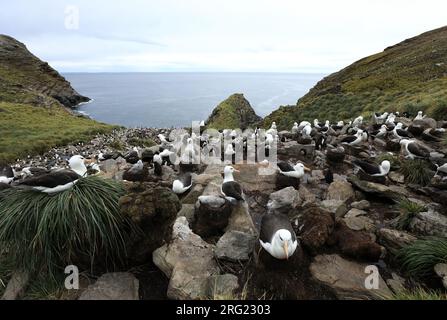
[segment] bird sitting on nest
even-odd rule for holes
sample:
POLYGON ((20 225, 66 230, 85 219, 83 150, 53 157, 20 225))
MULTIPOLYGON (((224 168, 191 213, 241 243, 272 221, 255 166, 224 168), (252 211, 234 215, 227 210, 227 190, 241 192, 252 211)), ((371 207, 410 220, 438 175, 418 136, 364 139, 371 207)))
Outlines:
POLYGON ((310 171, 312 170, 308 168, 303 164, 302 163, 298 163, 293 167, 288 163, 284 162, 280 162, 277 166, 278 166, 279 173, 285 176, 293 178, 300 179, 305 175, 305 171, 311 172, 310 171))
POLYGON ((295 252, 298 246, 298 241, 295 233, 287 215, 281 214, 267 214, 263 216, 261 222, 260 235, 259 240, 263 249, 267 251, 270 255, 279 260, 288 260, 295 252))
POLYGON ((1 167, 0 168, 0 183, 6 184, 10 184, 14 179, 15 176, 14 171, 11 166, 3 166, 1 167))
POLYGON ((86 159, 79 155, 77 155, 70 158, 69 163, 70 169, 61 169, 52 171, 48 173, 26 179, 17 184, 17 188, 22 188, 29 189, 49 194, 53 194, 65 191, 73 187, 80 178, 87 176, 87 168, 85 163, 86 159))
POLYGON ((390 171, 391 166, 390 162, 386 160, 384 161, 379 165, 360 160, 353 160, 353 165, 359 168, 369 175, 373 176, 374 177, 382 177, 387 175, 390 171))
POLYGON ((236 172, 241 172, 230 166, 226 166, 224 169, 224 180, 221 187, 221 192, 227 200, 234 204, 238 201, 245 201, 242 188, 240 184, 234 180, 233 173, 236 172))
POLYGON ((183 194, 189 190, 192 186, 192 176, 190 172, 183 172, 179 177, 179 178, 174 181, 173 184, 172 188, 173 192, 179 195, 183 194))
POLYGON ((148 176, 148 171, 141 160, 140 160, 129 169, 123 173, 123 180, 135 182, 141 182, 146 180, 148 176))

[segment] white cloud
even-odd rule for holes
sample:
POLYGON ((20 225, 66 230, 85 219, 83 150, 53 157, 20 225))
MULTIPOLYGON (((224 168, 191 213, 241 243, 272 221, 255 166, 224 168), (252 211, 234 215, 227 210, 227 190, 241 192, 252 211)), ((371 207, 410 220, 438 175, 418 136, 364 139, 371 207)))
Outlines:
POLYGON ((155 1, 131 0, 124 2, 73 0, 52 1, 48 0, 38 1, 18 0, 3 4, 0 13, 0 30, 23 41, 38 56, 44 59, 61 71, 281 71, 328 72, 337 70, 358 59, 381 50, 404 39, 441 26, 445 23, 446 2, 441 0, 408 1, 400 0, 344 0, 339 1, 323 0, 303 1, 291 0, 173 0, 155 1), (79 30, 65 30, 64 25, 64 10, 67 5, 78 5, 80 15, 79 30))

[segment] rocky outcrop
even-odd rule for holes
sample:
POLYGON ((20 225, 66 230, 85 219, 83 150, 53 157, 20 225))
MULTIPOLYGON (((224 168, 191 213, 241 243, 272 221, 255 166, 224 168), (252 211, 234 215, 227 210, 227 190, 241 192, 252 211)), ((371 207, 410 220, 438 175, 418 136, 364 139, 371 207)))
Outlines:
POLYGON ((42 61, 28 51, 25 45, 11 37, 4 35, 0 35, 0 100, 8 102, 25 103, 37 105, 51 105, 55 103, 68 107, 74 107, 83 102, 89 101, 89 98, 83 96, 76 92, 66 80, 55 70, 47 63, 42 61))
POLYGON ((339 299, 352 299, 357 300, 372 299, 376 299, 381 296, 390 296, 391 292, 382 277, 379 274, 378 289, 367 289, 365 285, 366 278, 368 277, 367 268, 368 265, 354 262, 346 260, 339 256, 340 255, 321 255, 316 257, 310 267, 311 272, 313 277, 330 287, 336 294, 339 299))
POLYGON ((79 300, 139 300, 139 282, 131 273, 108 273, 101 276, 95 283, 91 285, 83 292, 79 298, 79 300))
POLYGON ((140 232, 132 232, 127 245, 129 259, 135 263, 144 263, 151 259, 153 251, 161 246, 166 242, 170 242, 172 227, 176 219, 178 211, 180 211, 181 207, 178 197, 169 189, 158 186, 152 183, 130 183, 126 185, 127 194, 120 199, 120 206, 122 214, 130 218, 140 230, 140 232))
POLYGON ((334 229, 335 224, 333 214, 317 207, 311 207, 304 210, 301 215, 299 219, 302 223, 300 240, 307 250, 309 250, 312 254, 316 254, 321 248, 325 246, 334 229))
POLYGON ((434 236, 447 237, 447 216, 441 214, 432 210, 429 211, 418 213, 413 219, 410 224, 410 229, 417 234, 428 236, 434 236))
POLYGON ((389 251, 394 253, 416 241, 417 239, 416 237, 406 232, 392 229, 383 228, 378 231, 378 241, 389 251))
POLYGON ((210 277, 219 274, 219 270, 214 257, 214 246, 205 242, 202 238, 192 232, 185 217, 179 217, 175 222, 172 233, 172 242, 161 247, 154 251, 153 256, 153 263, 170 279, 167 294, 168 298, 173 299, 201 299, 206 297, 207 293, 206 287, 210 277))
POLYGON ((238 128, 243 130, 254 125, 262 119, 255 112, 248 101, 244 98, 243 94, 233 94, 215 108, 206 122, 207 128, 222 129, 229 128, 236 129, 238 128))

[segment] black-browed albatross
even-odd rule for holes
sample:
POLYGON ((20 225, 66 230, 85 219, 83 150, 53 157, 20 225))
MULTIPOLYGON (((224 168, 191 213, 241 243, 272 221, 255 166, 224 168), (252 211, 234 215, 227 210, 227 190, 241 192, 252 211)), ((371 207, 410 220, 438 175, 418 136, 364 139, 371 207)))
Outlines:
POLYGON ((267 214, 263 216, 261 222, 260 235, 259 240, 262 247, 273 257, 280 260, 285 260, 290 258, 295 252, 298 245, 298 241, 295 233, 287 215, 281 214, 267 214))
POLYGON ((242 188, 239 183, 235 181, 233 176, 233 172, 240 172, 231 166, 226 166, 224 169, 224 180, 221 187, 221 191, 223 195, 224 195, 226 199, 233 203, 239 201, 244 201, 243 191, 242 188))

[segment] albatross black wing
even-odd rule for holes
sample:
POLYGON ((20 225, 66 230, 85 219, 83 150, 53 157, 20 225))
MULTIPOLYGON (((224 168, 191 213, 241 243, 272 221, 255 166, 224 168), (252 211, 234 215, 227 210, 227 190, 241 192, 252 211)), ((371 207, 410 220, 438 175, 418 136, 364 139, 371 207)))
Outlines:
POLYGON ((359 167, 365 172, 370 175, 380 174, 381 172, 379 166, 375 164, 372 164, 368 162, 359 160, 355 160, 354 159, 353 164, 359 167))
POLYGON ((430 151, 426 148, 422 146, 415 143, 412 143, 408 144, 408 150, 413 154, 419 157, 425 158, 429 158, 430 156, 430 151))
POLYGON ((351 143, 357 140, 357 137, 355 136, 348 136, 341 140, 341 143, 351 143))
POLYGON ((46 174, 35 177, 30 178, 20 182, 18 185, 21 185, 33 187, 39 187, 54 188, 58 186, 67 184, 76 181, 81 177, 73 171, 69 170, 59 170, 46 174))
POLYGON ((229 197, 231 197, 237 200, 243 200, 242 195, 242 189, 240 185, 237 182, 233 181, 229 181, 231 182, 227 182, 222 185, 222 190, 225 195, 229 197))
POLYGON ((284 162, 279 162, 277 165, 282 172, 290 172, 295 171, 293 167, 288 163, 284 162))
POLYGON ((292 235, 292 241, 296 241, 296 236, 291 224, 287 215, 281 214, 267 214, 263 216, 261 221, 260 236, 260 240, 265 243, 271 243, 273 236, 277 231, 282 229, 290 231, 292 235))
POLYGON ((186 187, 191 186, 192 182, 192 177, 191 173, 187 172, 185 172, 180 178, 179 180, 181 181, 184 187, 186 187))
POLYGON ((1 167, 0 165, 0 176, 6 177, 8 178, 12 178, 14 177, 14 173, 12 168, 9 166, 5 166, 1 167))
POLYGON ((409 138, 413 138, 413 135, 409 132, 405 130, 401 129, 396 129, 397 134, 401 137, 409 138))

